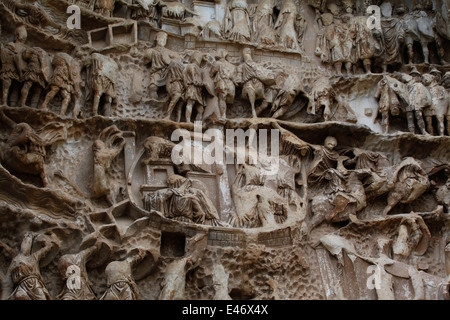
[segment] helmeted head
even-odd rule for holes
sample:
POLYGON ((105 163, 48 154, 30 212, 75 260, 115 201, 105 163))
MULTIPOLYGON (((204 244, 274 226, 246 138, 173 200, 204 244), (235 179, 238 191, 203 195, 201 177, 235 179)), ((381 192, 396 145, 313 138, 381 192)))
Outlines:
POLYGON ((15 31, 15 42, 25 43, 25 42, 27 39, 27 31, 25 26, 24 25, 20 25, 22 26, 17 27, 15 31))
POLYGON ((334 23, 334 18, 333 14, 329 13, 324 13, 322 16, 322 21, 324 26, 329 26, 334 23))
POLYGON ((252 52, 250 48, 244 48, 242 52, 243 53, 244 61, 247 61, 252 60, 252 52))
POLYGON ((334 150, 337 146, 337 139, 334 137, 330 136, 326 138, 324 144, 326 149, 330 150, 330 151, 334 150))
POLYGON ((165 47, 167 43, 168 35, 166 32, 158 32, 156 36, 156 44, 159 46, 165 47))
POLYGON ((430 86, 433 82, 435 79, 435 77, 433 75, 429 74, 424 74, 422 77, 422 81, 425 86, 430 86))
POLYGON ((340 14, 340 10, 336 3, 330 3, 328 6, 329 11, 330 11, 333 16, 338 16, 340 14))

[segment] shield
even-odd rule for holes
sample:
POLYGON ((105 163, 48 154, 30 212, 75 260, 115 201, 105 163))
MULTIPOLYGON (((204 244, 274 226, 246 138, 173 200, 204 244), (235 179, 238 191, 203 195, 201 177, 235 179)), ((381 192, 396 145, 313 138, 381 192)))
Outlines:
POLYGON ((51 59, 49 55, 46 51, 41 48, 37 47, 32 48, 37 54, 38 55, 41 68, 41 72, 44 78, 47 83, 49 82, 52 74, 52 63, 51 59))
POLYGON ((434 41, 435 37, 434 31, 433 28, 433 21, 427 16, 422 16, 424 17, 420 17, 417 21, 418 27, 418 29, 422 37, 429 41, 434 41))
POLYGON ((96 53, 92 54, 94 70, 94 74, 106 77, 107 78, 113 83, 115 83, 118 73, 118 66, 116 62, 112 59, 106 56, 96 53))

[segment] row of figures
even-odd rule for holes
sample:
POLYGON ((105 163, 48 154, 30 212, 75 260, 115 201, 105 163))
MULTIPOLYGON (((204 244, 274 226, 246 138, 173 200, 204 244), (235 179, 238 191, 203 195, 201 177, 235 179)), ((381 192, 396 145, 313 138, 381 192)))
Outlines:
POLYGON ((90 2, 90 6, 82 0, 74 2, 98 13, 109 17, 113 16, 117 5, 126 7, 127 17, 140 21, 147 21, 156 28, 162 28, 162 19, 168 19, 180 22, 188 22, 197 26, 198 34, 207 39, 211 38, 272 46, 298 51, 302 51, 303 40, 307 27, 307 23, 301 12, 300 8, 294 0, 279 1, 275 0, 262 0, 251 4, 246 0, 230 0, 223 9, 224 13, 223 19, 217 20, 215 14, 205 25, 201 25, 198 18, 199 14, 180 1, 171 1, 149 0, 143 1, 135 0, 128 2, 121 0, 114 0, 90 2))
POLYGON ((340 4, 329 1, 323 13, 316 9, 316 17, 320 30, 317 36, 316 55, 320 57, 323 63, 333 66, 337 74, 341 74, 344 66, 348 74, 354 73, 357 66, 361 61, 366 72, 371 73, 373 61, 386 72, 390 66, 397 68, 403 64, 416 64, 415 48, 415 42, 421 47, 423 63, 430 64, 430 44, 435 43, 437 48, 439 63, 446 64, 445 57, 445 41, 450 40, 450 29, 448 7, 446 1, 437 1, 435 10, 428 4, 424 4, 416 0, 410 13, 402 1, 393 1, 386 0, 379 6, 367 6, 364 15, 354 15, 354 3, 350 1, 344 1, 340 4))
MULTIPOLYGON (((252 117, 267 116, 277 119, 292 113, 294 103, 300 96, 308 100, 308 114, 315 115, 323 110, 323 119, 329 122, 332 108, 345 107, 349 115, 355 114, 347 104, 335 99, 333 87, 328 78, 318 76, 311 84, 299 73, 294 73, 274 63, 259 63, 253 60, 251 48, 244 48, 242 52, 243 60, 240 64, 233 64, 226 49, 208 53, 186 50, 180 53, 166 48, 168 36, 167 32, 157 32, 155 46, 143 53, 143 62, 150 74, 149 95, 151 100, 159 101, 161 87, 167 92, 168 102, 166 118, 170 119, 175 111, 175 120, 181 122, 183 108, 185 108, 185 122, 205 120, 215 115, 218 119, 227 119, 227 106, 233 106, 238 98, 236 93, 241 92, 242 98, 250 103, 252 117)), ((1 46, 1 56, 2 104, 7 105, 11 98, 10 89, 14 81, 22 85, 18 106, 25 107, 30 99, 30 105, 46 110, 58 93, 61 97, 60 115, 65 116, 73 100, 73 118, 82 115, 82 107, 92 100, 92 115, 97 115, 101 106, 105 116, 110 116, 112 103, 116 96, 115 84, 118 77, 118 65, 112 58, 95 52, 90 54, 82 48, 77 48, 73 56, 60 52, 51 57, 44 49, 26 46, 27 32, 24 26, 19 26, 15 33, 15 41, 1 46), (46 89, 45 99, 40 104, 40 93, 46 89), (29 98, 32 87, 36 89, 35 95, 29 98)), ((415 121, 421 134, 435 134, 432 118, 436 118, 438 135, 445 135, 445 118, 449 123, 449 72, 443 75, 436 68, 422 76, 414 66, 410 75, 403 74, 383 75, 383 79, 379 84, 376 96, 379 101, 379 112, 384 133, 389 132, 389 115, 398 116, 401 110, 405 111, 409 131, 415 133, 415 121)))
MULTIPOLYGON (((52 297, 43 279, 40 268, 47 266, 59 251, 60 241, 52 232, 51 235, 29 232, 25 235, 20 247, 20 251, 14 257, 7 272, 7 278, 4 284, 8 283, 12 284, 12 291, 6 298, 10 300, 52 300, 52 297), (40 249, 34 250, 37 245, 40 249)), ((95 258, 99 257, 106 244, 100 240, 96 240, 94 244, 82 249, 79 253, 62 255, 58 261, 57 266, 65 285, 56 299, 61 300, 93 300, 97 299, 87 273, 86 264, 95 258)), ((110 262, 105 269, 105 273, 108 287, 99 300, 135 300, 140 299, 132 272, 133 265, 143 257, 143 251, 123 260, 110 262)))
POLYGON ((378 113, 382 118, 381 122, 384 134, 389 131, 390 116, 398 116, 402 110, 406 114, 408 129, 412 134, 416 133, 416 126, 421 135, 435 135, 436 133, 434 122, 437 122, 437 134, 441 136, 445 135, 446 128, 450 135, 450 97, 449 93, 450 85, 450 72, 443 74, 436 69, 432 69, 429 73, 421 74, 416 68, 412 68, 411 74, 396 74, 392 76, 384 75, 378 86, 377 91, 375 96, 379 103, 378 109, 378 113))
POLYGON ((52 56, 40 47, 31 47, 26 44, 27 38, 27 30, 25 26, 19 26, 15 31, 15 40, 5 45, 0 44, 2 93, 1 104, 6 105, 11 102, 11 88, 14 83, 21 85, 20 96, 18 103, 19 107, 26 107, 29 99, 31 105, 46 111, 53 99, 59 94, 61 98, 60 115, 65 116, 72 101, 73 103, 73 114, 75 118, 80 116, 82 107, 88 100, 92 100, 93 115, 97 115, 101 99, 105 101, 103 106, 104 114, 108 116, 112 102, 115 97, 115 83, 118 72, 118 64, 112 59, 98 53, 87 54, 83 49, 77 47, 73 56, 63 52, 59 52, 52 56), (40 104, 40 95, 45 89, 46 93, 44 101, 40 104), (82 70, 86 70, 87 78, 82 80, 82 70), (31 93, 34 86, 34 93, 31 98, 31 93))
MULTIPOLYGON (((294 73, 286 67, 275 63, 266 63, 256 62, 253 58, 252 49, 246 47, 242 51, 242 62, 235 64, 226 49, 205 53, 205 52, 185 50, 181 54, 166 48, 168 34, 164 32, 158 32, 156 36, 156 45, 144 53, 144 62, 150 71, 149 95, 151 100, 160 100, 159 90, 165 88, 169 97, 167 119, 172 118, 172 113, 176 110, 176 121, 180 122, 182 117, 182 109, 186 105, 185 122, 191 122, 193 113, 196 113, 195 121, 201 121, 215 116, 220 119, 227 119, 227 106, 233 106, 238 99, 243 99, 250 103, 251 117, 267 116, 278 119, 288 114, 299 113, 301 109, 293 107, 298 98, 305 98, 309 100, 308 113, 312 115, 319 113, 319 109, 324 109, 324 121, 330 120, 333 89, 329 79, 319 76, 309 87, 307 83, 312 79, 307 79, 300 73, 294 73)), ((345 105, 349 114, 354 114, 352 110, 345 105)))

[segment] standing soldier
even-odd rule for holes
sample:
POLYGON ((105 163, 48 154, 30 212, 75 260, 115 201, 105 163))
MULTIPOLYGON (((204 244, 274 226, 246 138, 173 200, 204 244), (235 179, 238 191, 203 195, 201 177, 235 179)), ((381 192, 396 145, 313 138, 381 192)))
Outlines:
POLYGON ((8 103, 9 90, 11 86, 13 80, 19 82, 21 81, 21 74, 24 64, 22 53, 27 49, 25 43, 27 39, 27 31, 25 26, 19 26, 15 31, 15 42, 9 43, 5 46, 1 45, 1 56, 2 68, 0 74, 0 78, 2 81, 2 85, 3 89, 2 94, 2 104, 7 105, 8 103))
POLYGON ((431 135, 434 135, 433 122, 433 116, 435 116, 437 121, 438 127, 438 132, 441 137, 445 134, 445 118, 448 111, 449 105, 449 93, 443 86, 439 85, 436 76, 429 74, 425 74, 423 77, 424 84, 428 87, 431 97, 432 102, 431 107, 424 112, 426 120, 428 131, 431 135))
POLYGON ((376 93, 375 98, 378 99, 379 103, 377 114, 374 120, 374 123, 377 119, 377 115, 381 115, 382 119, 381 123, 384 134, 388 133, 389 129, 389 112, 396 116, 399 114, 400 107, 400 103, 399 99, 397 95, 390 87, 387 79, 384 77, 380 82, 376 93))
POLYGON ((202 91, 204 85, 203 84, 202 72, 200 67, 203 57, 200 52, 195 52, 191 57, 191 63, 187 65, 184 70, 184 85, 186 90, 185 95, 185 100, 187 101, 186 110, 186 122, 190 122, 192 114, 193 108, 196 105, 197 115, 196 120, 201 122, 203 115, 204 107, 204 103, 202 91))
POLYGON ((409 95, 409 106, 407 106, 407 113, 408 127, 410 132, 414 134, 415 132, 414 117, 415 115, 420 132, 424 135, 428 135, 428 131, 427 133, 424 120, 423 112, 426 108, 430 108, 432 103, 432 98, 430 93, 423 83, 421 81, 421 75, 415 67, 410 74, 412 76, 409 80, 407 84, 409 95))
POLYGON ((71 100, 71 94, 73 90, 70 67, 72 58, 68 54, 59 52, 55 55, 52 62, 53 68, 53 73, 52 77, 50 81, 50 86, 51 90, 47 94, 45 99, 42 105, 41 104, 41 109, 46 110, 48 109, 48 105, 52 99, 56 96, 56 94, 60 93, 63 99, 60 114, 65 115, 66 111, 71 100))
POLYGON ((220 117, 226 118, 227 104, 233 104, 235 99, 235 94, 236 86, 234 80, 236 72, 236 66, 231 63, 227 60, 229 56, 228 52, 226 50, 222 50, 219 54, 219 59, 214 65, 212 69, 212 75, 215 85, 215 89, 218 96, 219 102, 220 117))
POLYGON ((50 78, 50 70, 51 60, 49 56, 46 51, 38 47, 34 48, 29 48, 25 50, 23 54, 23 58, 27 63, 23 71, 23 76, 22 80, 24 81, 23 86, 21 92, 20 107, 25 107, 28 95, 31 88, 34 83, 38 85, 37 97, 38 99, 37 103, 39 103, 39 99, 40 93, 46 86, 50 78))

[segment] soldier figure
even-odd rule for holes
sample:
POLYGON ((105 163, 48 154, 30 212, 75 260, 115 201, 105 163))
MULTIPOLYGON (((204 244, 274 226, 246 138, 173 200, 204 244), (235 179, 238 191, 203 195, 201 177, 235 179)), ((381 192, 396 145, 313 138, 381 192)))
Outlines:
POLYGON ((414 117, 416 118, 417 122, 420 132, 424 135, 428 135, 425 125, 424 119, 423 112, 426 108, 430 108, 432 103, 432 99, 429 91, 421 81, 421 74, 414 68, 407 82, 407 86, 409 95, 409 103, 406 109, 407 113, 408 128, 411 133, 415 133, 414 117))

